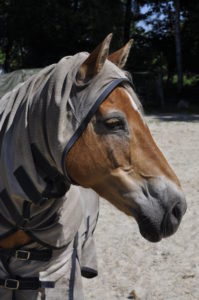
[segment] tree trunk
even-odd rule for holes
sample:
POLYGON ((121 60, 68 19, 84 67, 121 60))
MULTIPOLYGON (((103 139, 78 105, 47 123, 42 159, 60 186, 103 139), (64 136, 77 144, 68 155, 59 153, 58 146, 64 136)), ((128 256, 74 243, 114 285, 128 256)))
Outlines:
POLYGON ((131 21, 131 14, 132 0, 126 0, 125 10, 124 31, 124 43, 125 43, 130 39, 130 35, 131 21))
POLYGON ((176 63, 178 80, 177 85, 178 94, 180 95, 182 91, 183 84, 183 80, 182 61, 182 54, 181 47, 180 28, 180 0, 174 0, 174 12, 175 16, 174 20, 175 30, 175 35, 176 53, 176 63))
POLYGON ((75 0, 74 3, 74 12, 76 13, 77 10, 79 5, 79 0, 75 0))
POLYGON ((7 44, 5 48, 5 59, 4 64, 3 66, 5 71, 8 72, 10 71, 10 56, 11 46, 9 41, 8 39, 7 44))

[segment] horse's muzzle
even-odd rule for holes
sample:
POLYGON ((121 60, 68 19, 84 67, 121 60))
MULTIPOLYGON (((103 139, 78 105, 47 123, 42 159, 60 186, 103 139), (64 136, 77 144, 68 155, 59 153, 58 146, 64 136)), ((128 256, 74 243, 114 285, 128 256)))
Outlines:
POLYGON ((139 201, 138 208, 139 208, 136 214, 136 219, 139 226, 140 232, 144 238, 152 242, 157 242, 164 238, 169 236, 175 233, 178 228, 182 218, 186 211, 187 207, 186 203, 185 198, 181 190, 174 184, 168 181, 158 177, 158 180, 145 183, 145 192, 143 195, 144 200, 139 201))

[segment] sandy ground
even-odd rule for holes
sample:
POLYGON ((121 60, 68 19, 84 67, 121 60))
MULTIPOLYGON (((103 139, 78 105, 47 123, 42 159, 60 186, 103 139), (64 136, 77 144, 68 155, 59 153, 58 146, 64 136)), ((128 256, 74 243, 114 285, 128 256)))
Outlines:
POLYGON ((183 116, 175 115, 173 116, 151 116, 146 118, 152 133, 157 143, 165 155, 179 177, 187 199, 188 209, 186 214, 178 231, 175 235, 156 244, 149 243, 141 237, 136 222, 117 210, 106 201, 102 199, 99 222, 95 233, 97 247, 99 267, 99 276, 95 279, 84 279, 85 296, 85 300, 103 300, 128 299, 151 300, 199 300, 199 115, 191 116, 183 116), (133 295, 135 291, 137 298, 133 295))

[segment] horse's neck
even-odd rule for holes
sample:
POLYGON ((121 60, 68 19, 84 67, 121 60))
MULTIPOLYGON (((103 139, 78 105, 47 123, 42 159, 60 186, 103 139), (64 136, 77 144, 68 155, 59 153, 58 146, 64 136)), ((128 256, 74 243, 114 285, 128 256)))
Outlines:
POLYGON ((31 242, 31 238, 25 232, 21 230, 18 230, 18 231, 12 234, 8 237, 4 239, 0 240, 0 248, 15 248, 26 244, 30 242, 31 242))

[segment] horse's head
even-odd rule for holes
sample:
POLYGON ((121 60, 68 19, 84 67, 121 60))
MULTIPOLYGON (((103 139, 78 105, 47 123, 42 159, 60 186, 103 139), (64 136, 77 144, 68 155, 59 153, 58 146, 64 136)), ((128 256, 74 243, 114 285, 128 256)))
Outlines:
MULTIPOLYGON (((80 185, 94 189, 97 193, 108 200, 122 211, 131 216, 134 216, 138 223, 141 234, 148 240, 155 242, 174 233, 177 229, 183 215, 186 209, 186 203, 178 179, 154 141, 141 113, 138 106, 139 103, 133 90, 125 87, 125 85, 115 88, 100 106, 96 114, 95 114, 82 134, 70 150, 66 158, 66 168, 70 177, 80 185)), ((80 68, 78 76, 79 80, 94 76, 101 70, 107 58, 120 67, 124 65, 128 56, 131 42, 121 49, 107 57, 107 51, 110 40, 109 36, 87 59, 80 68)))

